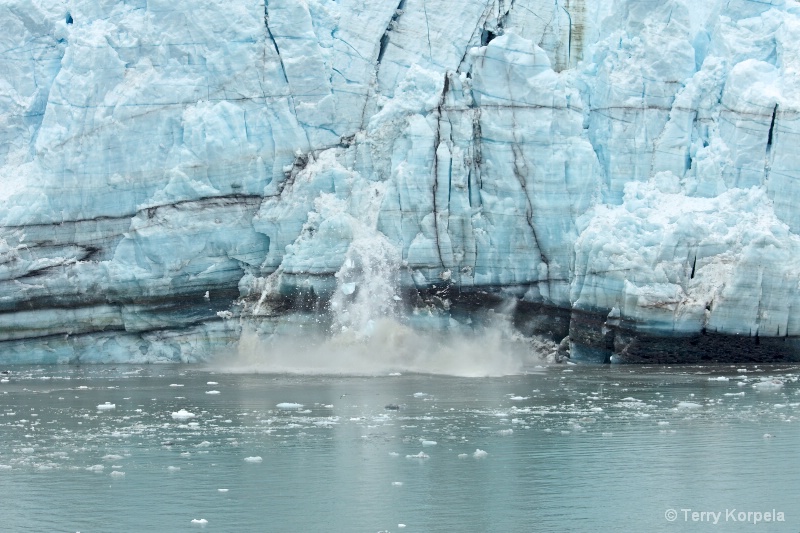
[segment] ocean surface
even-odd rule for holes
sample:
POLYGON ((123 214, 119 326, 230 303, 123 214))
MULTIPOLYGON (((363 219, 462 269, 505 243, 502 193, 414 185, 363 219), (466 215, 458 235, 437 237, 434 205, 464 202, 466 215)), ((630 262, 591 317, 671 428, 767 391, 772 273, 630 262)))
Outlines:
POLYGON ((529 531, 800 531, 800 369, 791 366, 657 367, 552 365, 527 367, 521 375, 475 378, 419 374, 360 376, 233 373, 217 366, 129 366, 12 367, 0 384, 0 529, 14 531, 524 532, 529 531))

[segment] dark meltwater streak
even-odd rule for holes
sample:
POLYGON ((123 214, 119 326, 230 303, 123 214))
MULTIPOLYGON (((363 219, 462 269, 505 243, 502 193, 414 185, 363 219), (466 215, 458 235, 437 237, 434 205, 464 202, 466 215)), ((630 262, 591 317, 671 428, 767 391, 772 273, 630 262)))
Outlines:
POLYGON ((527 368, 528 373, 503 377, 471 378, 417 374, 371 377, 234 374, 183 366, 18 367, 0 385, 0 484, 4 531, 334 531, 338 532, 633 531, 800 531, 799 370, 786 367, 601 367, 553 365, 527 368), (707 513, 694 522, 692 512, 720 513, 717 526, 707 513), (784 521, 763 521, 774 509, 784 521), (751 521, 739 521, 740 512, 751 512, 751 521))

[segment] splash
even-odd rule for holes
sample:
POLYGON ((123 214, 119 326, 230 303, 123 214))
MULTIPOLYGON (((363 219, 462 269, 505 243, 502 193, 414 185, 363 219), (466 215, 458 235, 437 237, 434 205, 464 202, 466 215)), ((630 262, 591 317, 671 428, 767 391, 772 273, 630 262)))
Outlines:
POLYGON ((511 331, 509 322, 501 317, 494 323, 475 329, 464 327, 452 327, 444 331, 421 330, 388 318, 374 320, 369 336, 353 330, 348 330, 332 335, 321 329, 317 331, 299 331, 295 334, 258 335, 252 328, 244 328, 235 356, 219 360, 212 365, 215 371, 231 373, 309 374, 326 375, 386 375, 394 372, 437 374, 470 377, 482 377, 520 374, 529 370, 535 365, 552 360, 556 350, 555 343, 523 337, 511 331))

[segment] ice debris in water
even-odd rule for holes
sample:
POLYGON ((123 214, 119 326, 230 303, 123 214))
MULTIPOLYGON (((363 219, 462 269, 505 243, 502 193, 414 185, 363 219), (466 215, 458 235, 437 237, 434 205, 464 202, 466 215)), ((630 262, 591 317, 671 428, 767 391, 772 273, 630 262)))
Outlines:
POLYGON ((393 487, 394 486, 402 486, 403 484, 404 483, 399 481, 395 481, 391 483, 393 487))
POLYGON ((299 403, 298 403, 287 402, 277 403, 276 407, 280 409, 300 409, 304 407, 304 405, 299 403))
POLYGON ((412 395, 416 398, 420 398, 425 397, 429 394, 422 392, 417 392, 412 395))
POLYGON ((258 456, 251 456, 245 458, 244 461, 250 463, 258 463, 262 462, 262 457, 258 456))
POLYGON ((693 402, 682 401, 677 404, 677 408, 682 409, 698 409, 702 407, 702 405, 694 402, 693 402))
POLYGON ((468 457, 469 457, 469 455, 465 453, 460 453, 462 454, 458 454, 458 458, 460 459, 464 459, 468 457))
POLYGON ((356 283, 352 282, 350 283, 344 283, 341 285, 341 289, 342 293, 346 295, 350 295, 354 293, 356 288, 356 283))
POLYGON ((783 387, 784 383, 780 380, 776 379, 769 379, 769 378, 758 382, 753 385, 753 388, 760 390, 776 390, 783 387))
POLYGON ((509 429, 511 428, 507 429, 504 429, 497 431, 497 434, 501 436, 509 436, 513 434, 513 429, 509 429))
POLYGON ((206 394, 211 395, 215 395, 220 394, 220 392, 216 390, 209 390, 211 391, 206 391, 206 394))
POLYGON ((417 454, 411 455, 406 455, 406 458, 419 459, 428 459, 429 457, 430 456, 425 453, 421 451, 417 454))
POLYGON ((226 488, 220 488, 216 490, 221 493, 226 493, 230 490, 226 488))
POLYGON ((475 458, 484 458, 488 456, 488 452, 485 451, 480 449, 476 449, 476 450, 473 454, 474 459, 475 458))
POLYGON ((180 467, 172 466, 168 466, 167 469, 167 471, 172 472, 180 471, 180 467))
POLYGON ((105 402, 105 403, 97 405, 97 410, 103 411, 106 410, 112 410, 116 408, 116 405, 109 402, 105 402))
POLYGON ((209 381, 208 380, 207 385, 218 385, 218 382, 214 381, 209 381))
POLYGON ((110 473, 110 476, 114 478, 120 478, 125 476, 125 472, 115 470, 110 473))
POLYGON ((176 420, 188 420, 196 417, 196 415, 184 409, 180 409, 180 410, 171 414, 172 418, 176 420))
POLYGON ((206 525, 208 522, 208 520, 203 518, 199 519, 192 519, 191 522, 193 524, 206 525))

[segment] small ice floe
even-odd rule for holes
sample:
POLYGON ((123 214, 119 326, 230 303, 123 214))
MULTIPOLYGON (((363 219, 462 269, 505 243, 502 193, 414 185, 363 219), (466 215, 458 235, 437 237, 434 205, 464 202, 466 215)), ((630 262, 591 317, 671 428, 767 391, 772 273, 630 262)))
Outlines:
POLYGON ((354 293, 356 289, 356 283, 352 282, 348 283, 345 283, 340 286, 342 293, 346 295, 350 295, 354 293))
POLYGON ((428 396, 428 394, 423 392, 417 392, 413 394, 413 397, 418 398, 422 398, 428 396))
POLYGON ((724 396, 733 397, 741 397, 745 396, 745 392, 740 392, 738 393, 725 393, 724 396))
POLYGON ((167 469, 168 472, 176 472, 181 470, 181 468, 180 467, 172 466, 168 466, 167 469))
POLYGON ((180 410, 176 412, 172 412, 171 416, 173 419, 183 421, 191 419, 196 417, 196 415, 184 409, 180 409, 180 410))
POLYGON ((406 458, 413 459, 428 459, 429 455, 421 451, 417 454, 411 455, 406 455, 406 458))
POLYGON ((210 291, 206 291, 203 297, 204 297, 205 300, 209 300, 210 298, 210 291))
POLYGON ((118 461, 124 458, 121 455, 109 454, 102 457, 102 460, 107 461, 118 461))
POLYGON ((680 409, 698 409, 702 407, 702 405, 694 402, 693 402, 682 401, 677 404, 677 408, 680 409))
POLYGON ((403 375, 399 372, 391 372, 393 373, 389 373, 388 375, 394 377, 401 376, 403 375))
POLYGON ((222 493, 226 493, 230 490, 226 488, 217 488, 218 492, 222 493))
POLYGON ((612 437, 613 435, 613 433, 611 432, 605 432, 601 433, 601 436, 606 437, 612 437))
POLYGON ((258 456, 252 456, 244 458, 244 461, 250 463, 261 463, 262 461, 262 457, 258 456))
POLYGON ((403 486, 403 482, 397 481, 395 481, 390 484, 393 486, 403 486))
POLYGON ((113 478, 121 478, 125 476, 125 472, 114 470, 109 475, 113 478))
POLYGON ((521 396, 515 395, 517 396, 511 396, 509 399, 509 400, 514 401, 521 401, 526 400, 531 398, 526 396, 521 396))
POLYGON ((513 429, 509 428, 510 429, 506 429, 498 430, 497 433, 498 435, 503 436, 509 436, 513 434, 513 429))
POLYGON ((729 381, 729 378, 728 377, 720 376, 718 377, 710 377, 709 376, 708 381, 718 381, 725 382, 729 381))
POLYGON ((299 403, 287 402, 283 402, 276 405, 277 408, 282 409, 290 410, 295 409, 300 409, 304 407, 304 405, 299 403))
POLYGON ((767 439, 774 438, 775 436, 775 435, 767 433, 766 432, 763 436, 763 438, 767 439))
POLYGON ((457 457, 460 459, 465 459, 469 457, 469 455, 465 453, 461 453, 460 455, 459 453, 457 457))
POLYGON ((753 388, 764 391, 769 390, 776 390, 782 388, 784 385, 783 381, 776 379, 767 379, 760 381, 753 384, 753 388))
POLYGON ((488 456, 488 452, 485 451, 480 449, 475 449, 477 450, 473 453, 473 457, 477 459, 484 458, 488 456))
POLYGON ((10 470, 12 469, 12 465, 0 464, 0 470, 10 470))
POLYGON ((87 471, 93 472, 97 472, 99 473, 103 471, 105 467, 103 465, 97 464, 99 465, 93 465, 86 468, 87 471))
POLYGON ((112 410, 116 408, 116 405, 109 402, 105 402, 105 403, 97 405, 97 410, 101 411, 112 410))
POLYGON ((436 446, 438 441, 420 439, 421 445, 424 446, 436 446))
POLYGON ((398 523, 397 526, 397 527, 401 529, 406 527, 406 525, 402 523, 398 523))
POLYGON ((171 387, 182 387, 185 385, 181 384, 174 383, 169 385, 171 387))
POLYGON ((394 457, 396 457, 400 455, 398 452, 389 452, 389 456, 394 457))
POLYGON ((193 524, 204 525, 208 524, 208 520, 203 518, 199 518, 201 519, 192 519, 191 522, 193 524))
POLYGON ((214 381, 209 381, 208 380, 207 385, 218 385, 218 382, 214 381))
POLYGON ((670 424, 670 422, 666 421, 660 421, 656 424, 660 426, 666 426, 670 424))
POLYGON ((216 390, 209 390, 211 391, 206 391, 205 395, 206 394, 211 395, 216 395, 220 394, 220 391, 216 390))

